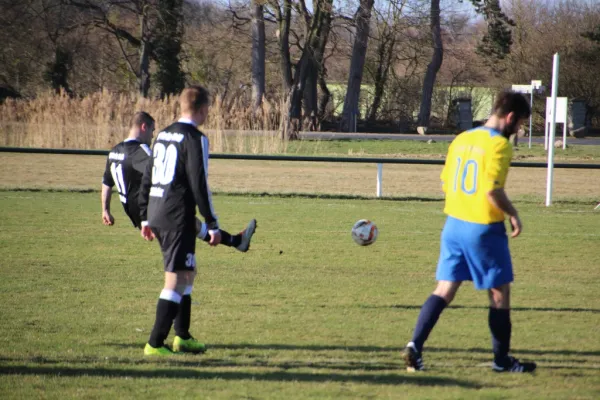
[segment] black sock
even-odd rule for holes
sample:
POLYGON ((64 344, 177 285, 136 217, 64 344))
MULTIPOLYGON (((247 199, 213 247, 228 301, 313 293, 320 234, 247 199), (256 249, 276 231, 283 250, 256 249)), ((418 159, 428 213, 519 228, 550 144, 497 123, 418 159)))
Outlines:
POLYGON ((164 342, 168 336, 171 326, 179 308, 179 304, 174 301, 159 298, 157 306, 155 323, 148 342, 152 347, 157 348, 164 346, 164 342))
POLYGON ((492 337, 493 352, 495 361, 499 361, 500 362, 504 360, 510 351, 511 328, 512 328, 510 317, 510 309, 499 309, 490 307, 489 312, 488 321, 492 337))
MULTIPOLYGON (((224 245, 230 247, 236 247, 240 245, 242 236, 241 234, 234 235, 234 236, 229 233, 229 232, 222 230, 221 231, 221 243, 219 244, 224 245)), ((210 233, 209 235, 208 231, 202 240, 206 242, 210 242, 210 233)))
POLYGON ((184 295, 179 306, 178 312, 176 318, 175 316, 174 325, 176 335, 185 340, 192 338, 189 332, 191 315, 191 295, 184 295))
POLYGON ((422 306, 415 328, 412 341, 415 345, 417 351, 421 352, 424 344, 442 312, 447 305, 446 301, 443 298, 436 295, 431 295, 422 306))
MULTIPOLYGON (((230 244, 231 242, 230 247, 238 247, 241 243, 242 238, 242 234, 240 233, 236 235, 232 235, 226 232, 225 232, 228 236, 228 241, 230 244)), ((223 236, 223 240, 225 237, 226 236, 223 236)))

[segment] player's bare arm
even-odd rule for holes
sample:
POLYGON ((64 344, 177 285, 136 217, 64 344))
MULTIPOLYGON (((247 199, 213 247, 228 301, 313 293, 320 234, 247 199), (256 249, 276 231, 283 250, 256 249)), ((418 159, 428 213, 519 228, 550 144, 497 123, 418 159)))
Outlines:
POLYGON ((102 220, 104 225, 111 226, 114 224, 114 218, 110 211, 110 206, 112 194, 112 187, 102 184, 101 194, 102 212, 102 220))
POLYGON ((522 224, 519 217, 516 209, 506 194, 505 190, 502 188, 498 188, 487 192, 488 199, 493 206, 503 211, 509 218, 512 228, 512 232, 511 237, 516 238, 521 233, 522 229, 522 224))

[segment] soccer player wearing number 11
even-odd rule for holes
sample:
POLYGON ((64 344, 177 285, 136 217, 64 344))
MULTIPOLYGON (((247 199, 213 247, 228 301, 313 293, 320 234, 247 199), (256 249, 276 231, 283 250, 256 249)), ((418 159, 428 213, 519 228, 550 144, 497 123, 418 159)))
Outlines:
POLYGON ((509 355, 511 334, 510 305, 510 284, 513 280, 513 272, 504 220, 507 214, 512 228, 512 238, 520 234, 522 227, 517 211, 503 191, 512 156, 512 148, 508 138, 517 132, 521 124, 530 114, 530 107, 526 99, 519 93, 503 92, 497 97, 493 110, 493 114, 484 126, 462 133, 456 137, 450 146, 441 178, 445 199, 445 212, 448 216, 441 237, 441 247, 436 276, 438 283, 437 287, 421 308, 412 339, 402 353, 409 371, 423 370, 422 352, 424 344, 445 307, 450 304, 463 281, 473 281, 476 290, 487 290, 490 302, 488 322, 491 333, 494 359, 492 369, 498 372, 532 372, 537 366, 532 362, 522 362, 509 355))

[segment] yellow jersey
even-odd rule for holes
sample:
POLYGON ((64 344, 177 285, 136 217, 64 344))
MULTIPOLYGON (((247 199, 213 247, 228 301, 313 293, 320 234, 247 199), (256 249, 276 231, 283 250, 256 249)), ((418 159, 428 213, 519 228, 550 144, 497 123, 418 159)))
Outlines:
POLYGON ((479 127, 459 134, 450 145, 444 167, 441 175, 442 185, 445 195, 445 206, 444 211, 447 215, 464 221, 482 224, 489 224, 504 221, 504 212, 492 205, 488 199, 487 194, 491 190, 504 187, 512 156, 512 144, 498 131, 484 127, 479 127))

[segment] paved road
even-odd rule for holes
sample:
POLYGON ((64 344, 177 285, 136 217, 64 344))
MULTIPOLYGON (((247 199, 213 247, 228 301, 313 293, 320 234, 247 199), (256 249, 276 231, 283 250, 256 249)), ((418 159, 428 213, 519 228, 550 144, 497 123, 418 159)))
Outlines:
MULTIPOLYGON (((307 139, 336 140, 347 140, 351 139, 358 140, 366 140, 370 139, 383 140, 409 140, 426 141, 432 139, 436 141, 452 141, 455 135, 432 135, 404 134, 375 134, 353 133, 316 132, 304 132, 301 136, 307 139)), ((567 137, 567 144, 588 145, 600 145, 600 137, 586 138, 582 139, 567 137)), ((532 137, 532 143, 540 144, 544 143, 544 137, 532 137)), ((519 139, 519 144, 527 144, 529 139, 527 137, 519 139)), ((562 139, 562 134, 561 137, 556 139, 562 139)))

